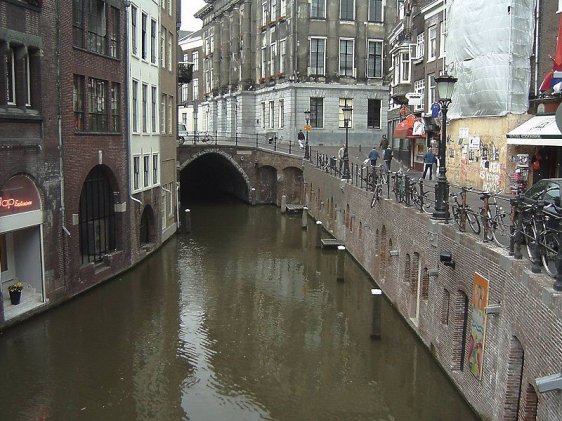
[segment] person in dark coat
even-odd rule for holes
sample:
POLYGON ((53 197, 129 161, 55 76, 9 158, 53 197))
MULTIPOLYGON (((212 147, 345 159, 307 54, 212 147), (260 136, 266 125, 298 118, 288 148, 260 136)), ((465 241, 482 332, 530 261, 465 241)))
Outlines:
POLYGON ((383 154, 383 159, 385 162, 386 168, 389 173, 391 168, 391 163, 393 154, 392 149, 391 150, 390 145, 388 145, 383 154))
POLYGON ((434 154, 433 153, 431 148, 429 148, 424 155, 423 159, 424 165, 424 169, 422 177, 424 179, 426 179, 426 175, 429 170, 429 180, 432 180, 432 172, 433 164, 436 163, 436 158, 434 154))

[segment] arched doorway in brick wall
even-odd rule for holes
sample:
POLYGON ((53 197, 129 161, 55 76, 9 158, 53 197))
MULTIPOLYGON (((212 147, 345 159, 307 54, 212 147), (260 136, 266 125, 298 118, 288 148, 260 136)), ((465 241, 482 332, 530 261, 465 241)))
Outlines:
POLYGON ((257 203, 272 204, 277 205, 277 171, 274 167, 266 165, 258 168, 258 179, 256 197, 257 195, 257 203))
POLYGON ((521 395, 522 378, 524 362, 524 350, 520 342, 517 337, 512 336, 510 340, 508 359, 507 375, 504 406, 504 413, 503 420, 513 420, 515 421, 519 419, 519 410, 521 395))
POLYGON ((463 371, 464 367, 464 362, 466 350, 466 340, 468 316, 468 297, 464 292, 459 290, 455 295, 454 299, 453 332, 453 343, 451 361, 451 370, 463 371))
POLYGON ((151 243, 156 243, 156 233, 154 217, 154 212, 151 206, 147 205, 143 210, 141 217, 139 231, 139 243, 141 247, 145 246, 151 243))

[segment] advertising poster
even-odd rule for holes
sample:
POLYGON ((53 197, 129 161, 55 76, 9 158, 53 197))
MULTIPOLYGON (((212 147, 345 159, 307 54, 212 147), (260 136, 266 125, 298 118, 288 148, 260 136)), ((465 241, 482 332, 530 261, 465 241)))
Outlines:
POLYGON ((489 281, 477 273, 474 276, 472 300, 472 315, 471 330, 468 347, 468 358, 469 370, 477 379, 481 379, 483 364, 483 358, 485 343, 486 321, 486 313, 485 309, 488 304, 489 281))

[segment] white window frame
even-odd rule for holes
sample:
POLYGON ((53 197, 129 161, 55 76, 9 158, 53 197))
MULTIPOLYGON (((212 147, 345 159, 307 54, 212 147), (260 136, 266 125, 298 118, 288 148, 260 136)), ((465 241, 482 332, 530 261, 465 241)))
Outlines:
POLYGON ((132 5, 131 8, 131 51, 133 56, 138 57, 138 38, 137 34, 138 30, 138 10, 136 6, 132 5))
POLYGON ((269 74, 274 76, 275 72, 275 60, 277 56, 277 44, 278 43, 274 42, 270 45, 270 52, 269 58, 270 56, 269 67, 269 74))
POLYGON ((199 52, 197 51, 193 51, 192 55, 193 71, 194 72, 199 70, 199 65, 198 67, 199 61, 199 52))
POLYGON ((143 155, 143 163, 143 188, 147 188, 150 187, 151 183, 151 172, 150 163, 151 163, 150 159, 150 155, 146 154, 147 155, 143 155))
POLYGON ((157 133, 158 131, 158 90, 157 86, 152 86, 151 89, 151 117, 152 129, 152 133, 157 133))
POLYGON ((277 0, 270 0, 270 20, 272 21, 276 20, 277 16, 277 0))
POLYGON ((140 155, 137 155, 133 156, 133 165, 131 169, 133 173, 132 176, 133 188, 134 192, 140 190, 140 166, 141 162, 140 159, 140 155))
POLYGON ((353 128, 353 116, 354 112, 353 107, 353 98, 339 98, 338 115, 338 127, 340 128, 344 128, 345 130, 343 108, 347 105, 352 107, 352 113, 348 128, 353 128))
POLYGON ((439 52, 439 57, 441 58, 445 57, 446 53, 445 45, 446 37, 446 22, 444 19, 440 24, 440 31, 439 52))
POLYGON ((421 33, 417 35, 416 44, 416 54, 415 59, 423 59, 425 51, 425 36, 424 32, 421 32, 421 33))
POLYGON ((326 53, 327 37, 309 37, 309 52, 310 50, 309 57, 309 75, 326 75, 326 53), (313 40, 322 41, 323 45, 322 63, 322 67, 321 69, 317 67, 316 68, 312 66, 312 44, 313 40), (317 70, 323 70, 321 72, 317 70))
POLYGON ((428 108, 429 110, 431 106, 436 100, 437 102, 437 94, 435 82, 435 75, 433 74, 428 74, 427 77, 427 86, 428 108), (433 80, 433 85, 432 83, 433 80))
MULTIPOLYGON (((340 76, 351 77, 355 77, 355 71, 356 73, 355 64, 355 39, 353 38, 340 37, 338 41, 338 73, 340 76), (342 69, 341 54, 342 56, 341 47, 341 42, 343 41, 347 42, 351 41, 352 45, 352 51, 350 55, 352 63, 351 64, 351 76, 346 73, 342 73, 342 69)), ((346 56, 347 58, 347 53, 346 56)))
MULTIPOLYGON (((384 75, 384 40, 378 39, 369 39, 367 49, 367 68, 366 70, 367 74, 367 78, 373 79, 382 78, 384 75), (381 44, 381 62, 380 73, 378 76, 376 73, 376 59, 373 59, 373 61, 371 64, 370 47, 371 44, 381 44), (371 65, 373 68, 373 72, 374 76, 370 76, 371 65)), ((376 52, 376 47, 374 51, 376 52)), ((376 53, 375 55, 376 58, 376 53)))
POLYGON ((429 62, 434 61, 437 57, 437 25, 433 25, 428 28, 428 40, 427 49, 428 47, 427 62, 429 62))
POLYGON ((411 55, 410 48, 406 50, 402 50, 399 52, 400 72, 400 83, 410 83, 411 75, 411 55), (406 60, 405 55, 408 55, 406 60))
POLYGON ((275 102, 273 101, 269 101, 269 112, 268 117, 269 123, 268 125, 270 129, 274 129, 275 127, 275 102))
POLYGON ((421 104, 414 107, 414 110, 418 111, 419 110, 425 110, 425 79, 421 79, 414 81, 413 85, 414 91, 414 93, 422 94, 421 95, 421 104))
POLYGON ((266 77, 267 68, 266 70, 268 60, 267 59, 267 47, 262 47, 261 50, 261 63, 262 63, 260 75, 262 79, 266 77))
POLYGON ((132 127, 131 128, 133 133, 139 133, 138 127, 139 117, 138 113, 139 107, 139 83, 137 80, 133 80, 132 83, 131 106, 132 111, 131 116, 132 127))
POLYGON ((282 128, 285 126, 284 105, 284 99, 280 99, 279 102, 278 121, 278 128, 282 128))
POLYGON ((143 133, 148 133, 148 118, 149 120, 148 113, 148 84, 142 82, 141 89, 141 122, 142 122, 141 126, 143 133))
POLYGON ((282 75, 285 71, 285 67, 286 47, 286 39, 283 39, 279 41, 279 53, 280 57, 279 64, 279 71, 282 75))
POLYGON ((287 14, 287 0, 280 0, 280 15, 281 17, 285 17, 287 14))
POLYGON ((384 23, 384 22, 385 0, 380 0, 381 6, 381 19, 380 21, 374 20, 371 19, 371 0, 369 0, 368 5, 368 21, 372 23, 384 23))
POLYGON ((261 104, 261 126, 264 130, 266 127, 266 104, 267 103, 263 102, 261 104))
POLYGON ((199 99, 199 90, 198 79, 196 78, 192 80, 192 85, 193 89, 192 94, 192 100, 194 101, 199 99))
POLYGON ((350 22, 355 20, 356 10, 355 11, 356 7, 355 0, 340 0, 340 6, 339 15, 340 21, 350 22), (342 8, 341 6, 343 1, 351 1, 352 3, 352 9, 353 11, 351 19, 345 18, 345 20, 342 16, 342 8))
POLYGON ((154 185, 158 185, 159 183, 160 177, 159 170, 160 172, 159 159, 159 154, 155 152, 152 156, 152 184, 154 185))
POLYGON ((323 3, 324 7, 323 8, 323 15, 313 16, 312 15, 312 3, 315 2, 315 0, 311 0, 310 5, 310 13, 311 19, 325 19, 326 17, 326 0, 316 0, 317 3, 319 4, 323 3))
POLYGON ((265 0, 262 4, 262 26, 266 26, 268 22, 268 15, 269 9, 268 4, 265 0))

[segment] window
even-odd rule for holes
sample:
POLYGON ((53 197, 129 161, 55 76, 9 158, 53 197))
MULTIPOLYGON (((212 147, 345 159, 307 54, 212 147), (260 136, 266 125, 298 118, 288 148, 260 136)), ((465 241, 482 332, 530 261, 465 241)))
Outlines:
POLYGON ((266 106, 265 102, 262 102, 261 105, 261 112, 262 128, 265 128, 266 126, 266 106))
POLYGON ((428 105, 430 108, 432 104, 437 101, 436 94, 436 90, 435 79, 433 74, 429 74, 431 75, 428 75, 428 105))
POLYGON ((275 120, 275 105, 274 101, 269 101, 269 128, 274 128, 275 120))
POLYGON ((354 39, 340 39, 340 47, 339 51, 340 55, 339 70, 339 74, 343 76, 348 76, 353 77, 354 75, 353 61, 354 51, 354 39))
POLYGON ((172 134, 173 132, 173 115, 172 111, 173 107, 173 96, 169 95, 171 96, 168 96, 168 116, 167 114, 168 120, 168 134, 172 134))
POLYGON ((165 135, 166 131, 166 108, 167 98, 166 94, 162 94, 161 96, 160 117, 160 133, 165 135))
POLYGON ((185 83, 181 85, 181 96, 180 100, 184 103, 187 103, 189 100, 189 94, 188 96, 189 88, 189 84, 185 83))
POLYGON ((171 71, 172 71, 172 60, 173 56, 172 47, 173 39, 173 35, 170 31, 168 34, 168 70, 171 71))
MULTIPOLYGON (((339 101, 339 113, 338 117, 339 125, 340 128, 345 128, 345 126, 343 110, 344 107, 353 107, 353 100, 350 98, 340 98, 339 101)), ((352 113, 351 119, 348 123, 349 128, 353 127, 353 115, 352 113)))
POLYGON ((151 63, 156 64, 157 62, 157 23, 155 20, 151 20, 151 63))
POLYGON ((439 49, 439 53, 440 57, 444 57, 446 50, 445 50, 446 30, 446 22, 442 21, 440 25, 440 36, 439 49))
POLYGON ((368 51, 367 74, 367 78, 381 78, 383 75, 382 61, 383 59, 382 52, 383 54, 383 41, 368 41, 368 51))
POLYGON ((139 187, 140 175, 140 157, 136 156, 133 159, 133 188, 134 190, 138 190, 140 186, 139 187))
POLYGON ((107 89, 107 81, 90 78, 88 84, 89 110, 89 116, 88 127, 90 131, 99 132, 107 131, 108 128, 107 123, 106 107, 107 89))
POLYGON ((284 73, 285 69, 286 46, 286 40, 281 40, 279 43, 280 56, 279 65, 279 71, 282 75, 284 73))
POLYGON ((287 15, 287 0, 280 0, 280 16, 283 17, 287 15))
POLYGON ((283 128, 285 126, 284 109, 284 100, 282 99, 280 100, 279 101, 279 109, 278 126, 279 128, 283 128))
POLYGON ((266 26, 268 22, 268 6, 267 2, 263 2, 265 3, 262 3, 262 26, 266 26))
MULTIPOLYGON (((212 65, 210 60, 205 58, 204 63, 204 72, 205 92, 209 93, 211 90, 212 68, 212 65)), ((263 74, 263 70, 262 68, 262 72, 263 74)))
POLYGON ((152 157, 152 166, 153 180, 153 184, 158 184, 159 181, 158 172, 159 155, 158 154, 154 154, 152 157))
POLYGON ((157 133, 157 124, 156 120, 157 112, 157 87, 152 85, 151 90, 151 125, 152 131, 153 133, 157 133))
POLYGON ((87 47, 89 51, 101 54, 106 54, 107 19, 106 12, 106 5, 104 1, 98 0, 91 0, 89 3, 89 9, 87 47))
POLYGON ((310 75, 325 75, 325 49, 326 39, 320 38, 311 38, 310 43, 310 75))
MULTIPOLYGON (((137 9, 135 6, 131 6, 131 37, 132 51, 133 55, 137 55, 137 9)), ((79 1, 81 0, 77 0, 75 1, 79 1)))
POLYGON ((148 16, 144 13, 142 13, 141 22, 141 56, 143 60, 146 60, 148 55, 147 32, 147 24, 148 16))
POLYGON ((111 132, 118 132, 120 129, 120 85, 117 83, 112 83, 110 90, 110 103, 111 111, 110 128, 109 128, 111 132))
POLYGON ((354 4, 355 0, 340 0, 340 19, 343 20, 354 20, 354 4))
POLYGON ((119 41, 121 37, 120 32, 120 10, 114 7, 110 8, 112 19, 112 29, 109 35, 109 56, 116 58, 119 56, 119 41))
POLYGON ((84 27, 83 16, 84 12, 83 7, 84 4, 82 0, 73 0, 73 42, 75 46, 82 48, 84 47, 84 27))
POLYGON ((267 49, 268 48, 264 47, 262 48, 261 49, 261 64, 262 62, 261 71, 261 78, 265 78, 266 74, 267 62, 267 49))
POLYGON ((84 76, 74 75, 73 88, 73 100, 74 122, 75 120, 74 128, 76 131, 80 131, 84 130, 84 86, 85 80, 84 76))
POLYGON ((310 126, 317 128, 323 128, 323 98, 319 98, 311 97, 310 100, 310 108, 309 108, 311 112, 310 117, 310 126))
POLYGON ((199 95, 198 94, 199 92, 198 79, 193 79, 192 82, 192 98, 194 101, 199 99, 199 95))
POLYGON ((277 55, 277 45, 276 43, 272 43, 270 46, 270 75, 274 75, 275 73, 275 59, 277 55))
POLYGON ((272 21, 276 19, 277 17, 277 0, 270 0, 270 18, 272 21))
POLYGON ((369 19, 367 19, 371 22, 383 22, 383 1, 381 0, 369 0, 369 19))
POLYGON ((409 83, 410 81, 410 55, 409 50, 400 53, 401 70, 400 71, 400 82, 403 83, 409 83))
POLYGON ((428 32, 428 61, 430 61, 435 60, 436 56, 436 44, 437 30, 436 25, 432 25, 434 26, 429 27, 428 32))
POLYGON ((368 99, 367 122, 367 128, 380 129, 381 127, 381 99, 368 99))
POLYGON ((424 110, 425 108, 425 79, 421 79, 414 82, 414 92, 421 95, 421 100, 420 105, 415 105, 415 110, 424 110))
POLYGON ((148 103, 148 85, 144 84, 142 84, 142 129, 143 133, 147 133, 147 123, 148 103))
POLYGON ((421 59, 424 57, 425 43, 424 37, 424 33, 423 32, 417 35, 416 51, 415 58, 417 59, 421 59))
POLYGON ((138 132, 138 83, 137 81, 133 81, 132 92, 132 131, 134 132, 138 132))
POLYGON ((164 27, 162 26, 161 28, 160 57, 161 60, 160 63, 161 68, 165 68, 166 64, 166 31, 164 27))
POLYGON ((311 0, 311 4, 310 15, 311 18, 325 18, 326 16, 326 0, 311 0))
POLYGON ((16 76, 15 67, 14 52, 11 47, 7 52, 6 57, 7 55, 7 74, 6 78, 7 92, 7 104, 16 104, 16 99, 15 97, 16 93, 16 76))
POLYGON ((142 185, 147 188, 150 184, 150 156, 146 155, 144 156, 143 157, 143 180, 144 184, 142 185))
POLYGON ((193 69, 191 70, 195 71, 193 72, 198 71, 198 67, 199 61, 198 52, 196 51, 195 50, 192 54, 193 69))

